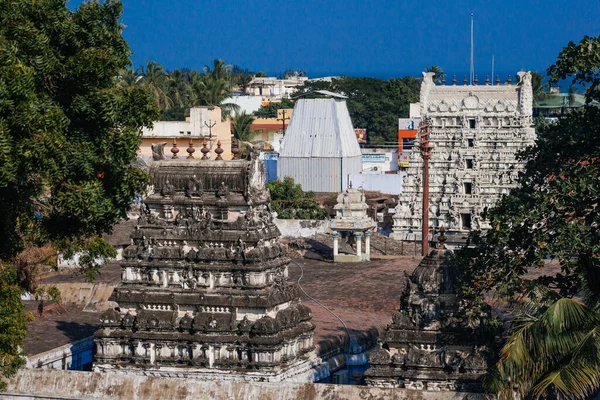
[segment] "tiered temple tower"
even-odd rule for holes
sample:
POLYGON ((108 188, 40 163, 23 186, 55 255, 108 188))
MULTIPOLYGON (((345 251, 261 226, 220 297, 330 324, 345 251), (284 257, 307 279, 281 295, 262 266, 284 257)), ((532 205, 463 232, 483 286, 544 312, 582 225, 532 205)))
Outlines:
POLYGON ((365 374, 366 384, 372 386, 404 388, 422 390, 445 391, 482 392, 482 379, 487 372, 494 353, 490 347, 494 342, 494 332, 485 328, 482 320, 490 318, 490 313, 479 315, 478 319, 470 320, 461 311, 462 306, 456 293, 459 285, 459 271, 453 261, 453 252, 444 248, 443 227, 438 249, 434 249, 421 262, 409 277, 405 272, 405 287, 400 299, 400 309, 392 315, 392 322, 381 335, 382 348, 371 352, 369 360, 370 367, 365 374))
POLYGON ((288 262, 285 246, 278 241, 280 235, 267 206, 269 194, 265 186, 265 170, 255 153, 246 160, 218 161, 166 160, 155 162, 150 171, 154 193, 147 197, 129 247, 124 252, 121 283, 115 290, 112 299, 118 303, 118 308, 109 310, 102 315, 102 327, 96 334, 97 353, 94 370, 103 371, 214 379, 278 381, 290 379, 300 381, 312 381, 313 347, 313 329, 310 309, 300 303, 296 285, 288 281, 288 262))
MULTIPOLYGON (((533 143, 535 138, 532 116, 532 88, 530 72, 519 72, 520 82, 516 84, 491 85, 488 78, 485 85, 456 85, 436 85, 433 81, 433 73, 424 73, 420 96, 420 118, 430 122, 430 144, 434 147, 429 168, 430 217, 429 226, 436 227, 443 225, 453 231, 466 231, 472 228, 487 228, 486 223, 481 217, 484 208, 493 206, 502 195, 508 193, 516 184, 516 179, 524 164, 515 157, 517 153, 533 143)), ((418 151, 413 150, 394 219, 394 238, 403 239, 409 231, 420 232, 422 215, 422 160, 418 151)))

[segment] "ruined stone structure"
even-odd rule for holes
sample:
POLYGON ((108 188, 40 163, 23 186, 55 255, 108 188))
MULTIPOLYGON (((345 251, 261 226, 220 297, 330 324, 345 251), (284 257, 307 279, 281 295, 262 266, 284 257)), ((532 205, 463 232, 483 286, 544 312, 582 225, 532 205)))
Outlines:
MULTIPOLYGON (((424 73, 420 96, 420 118, 430 123, 430 143, 434 147, 429 167, 430 185, 430 203, 429 226, 436 227, 443 225, 451 230, 466 231, 472 228, 487 228, 486 222, 481 217, 484 208, 493 206, 500 197, 515 186, 515 182, 522 165, 516 158, 516 153, 534 142, 535 138, 532 116, 532 94, 531 73, 519 71, 520 82, 516 85, 507 84, 501 85, 462 85, 442 86, 433 84, 433 73, 424 73)), ((419 238, 422 214, 422 160, 418 151, 413 150, 394 218, 393 237, 402 240, 411 229, 419 238)))
POLYGON ((300 303, 296 285, 288 281, 288 262, 285 246, 279 243, 279 234, 267 205, 269 194, 265 186, 264 164, 253 153, 248 160, 217 161, 165 160, 155 162, 150 171, 154 193, 146 198, 130 246, 125 248, 121 282, 111 298, 118 303, 118 308, 109 310, 102 315, 102 327, 96 334, 97 353, 94 370, 208 379, 278 381, 285 380, 312 381, 313 329, 310 309, 300 303))
POLYGON ((492 355, 489 344, 493 342, 493 334, 486 333, 482 327, 480 321, 470 321, 460 315, 461 304, 456 294, 459 272, 453 261, 453 252, 444 248, 443 232, 438 247, 430 252, 413 272, 411 276, 406 275, 405 287, 400 299, 400 309, 392 315, 392 324, 381 334, 382 348, 372 352, 369 359, 370 367, 365 374, 365 382, 371 386, 404 388, 425 390, 478 392, 482 391, 482 379, 486 372, 492 355))
POLYGON ((376 227, 376 222, 367 214, 368 206, 363 192, 351 186, 337 196, 337 203, 334 207, 336 214, 330 223, 333 240, 333 253, 334 261, 339 262, 347 262, 370 261, 370 239, 372 232, 376 227), (356 245, 356 254, 349 254, 346 246, 353 238, 356 245), (364 254, 362 247, 362 240, 364 236, 365 242, 364 254), (341 238, 341 250, 339 244, 341 238))

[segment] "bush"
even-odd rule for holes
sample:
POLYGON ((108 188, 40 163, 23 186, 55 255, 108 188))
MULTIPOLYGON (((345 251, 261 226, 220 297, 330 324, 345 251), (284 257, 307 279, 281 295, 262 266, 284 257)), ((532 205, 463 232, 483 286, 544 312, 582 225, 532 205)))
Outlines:
POLYGON ((291 177, 285 177, 282 182, 280 180, 269 182, 267 185, 271 194, 271 209, 278 213, 278 218, 283 219, 306 219, 323 220, 329 217, 327 210, 321 207, 316 200, 314 192, 310 191, 304 192, 300 184, 296 184, 291 177))

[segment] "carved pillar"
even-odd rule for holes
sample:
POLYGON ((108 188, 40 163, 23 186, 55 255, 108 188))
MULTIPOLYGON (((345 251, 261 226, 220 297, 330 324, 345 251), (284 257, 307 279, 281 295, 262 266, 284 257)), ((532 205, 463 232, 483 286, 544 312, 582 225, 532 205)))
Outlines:
POLYGON ((356 240, 356 256, 359 258, 361 258, 362 254, 361 243, 362 245, 362 233, 354 233, 354 236, 356 240))
POLYGON ((367 231, 364 235, 365 237, 365 255, 369 256, 370 258, 370 238, 372 235, 372 233, 367 231))
POLYGON ((339 252, 339 239, 340 235, 337 232, 332 234, 333 242, 333 257, 338 256, 339 252))

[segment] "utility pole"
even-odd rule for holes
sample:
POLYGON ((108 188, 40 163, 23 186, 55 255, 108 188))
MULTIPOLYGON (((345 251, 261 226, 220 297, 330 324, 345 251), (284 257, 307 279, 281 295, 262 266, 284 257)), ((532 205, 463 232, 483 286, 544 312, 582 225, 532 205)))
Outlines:
POLYGON ((211 124, 212 121, 210 119, 208 124, 205 120, 204 125, 209 128, 209 136, 210 150, 212 150, 212 129, 216 124, 216 122, 211 124))
POLYGON ((470 69, 470 85, 473 85, 474 79, 474 16, 473 12, 471 12, 470 17, 470 69))
POLYGON ((428 233, 429 229, 429 162, 433 148, 429 142, 429 133, 430 126, 427 121, 423 120, 420 126, 420 138, 419 147, 422 159, 423 159, 423 187, 422 210, 422 256, 427 256, 429 251, 428 233))
POLYGON ((285 122, 290 119, 290 117, 286 117, 286 109, 282 109, 282 118, 278 118, 277 120, 280 121, 282 121, 282 135, 285 135, 285 122))

